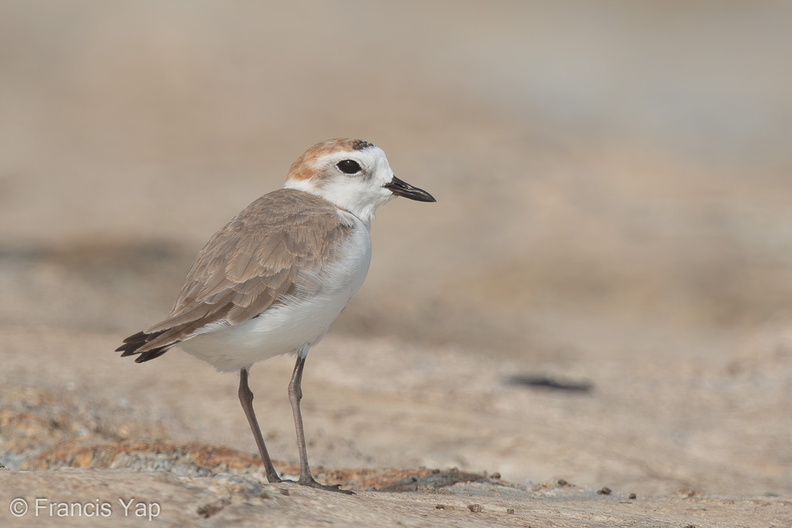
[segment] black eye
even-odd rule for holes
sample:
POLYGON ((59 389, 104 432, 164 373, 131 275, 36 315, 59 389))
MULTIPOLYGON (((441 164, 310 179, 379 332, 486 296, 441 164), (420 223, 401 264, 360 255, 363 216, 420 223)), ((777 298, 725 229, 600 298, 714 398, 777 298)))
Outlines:
POLYGON ((348 174, 353 174, 357 173, 361 171, 361 167, 356 161, 352 160, 342 160, 336 165, 343 173, 348 174))

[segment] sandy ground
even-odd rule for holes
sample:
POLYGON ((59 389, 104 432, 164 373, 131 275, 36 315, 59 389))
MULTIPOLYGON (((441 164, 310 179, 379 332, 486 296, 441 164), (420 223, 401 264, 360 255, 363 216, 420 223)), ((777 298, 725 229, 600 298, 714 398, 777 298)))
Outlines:
MULTIPOLYGON (((783 441, 790 425, 784 421, 788 372, 792 341, 767 348, 761 365, 735 363, 715 372, 697 363, 622 362, 579 366, 586 378, 577 377, 568 370, 544 374, 564 388, 546 388, 537 379, 514 381, 517 366, 447 349, 407 345, 394 339, 329 338, 314 356, 305 380, 305 411, 312 459, 320 479, 359 492, 353 498, 286 485, 266 485, 235 392, 236 377, 217 373, 176 350, 159 364, 131 365, 109 353, 115 336, 6 327, 2 377, 3 487, 9 494, 4 509, 18 496, 30 501, 31 514, 13 520, 5 510, 2 518, 20 525, 57 525, 64 520, 36 498, 54 502, 111 503, 109 519, 122 525, 142 522, 119 504, 133 498, 146 515, 161 507, 156 522, 166 525, 263 524, 317 526, 327 522, 353 526, 425 525, 476 526, 784 526, 792 517, 783 441), (423 483, 432 471, 457 468, 467 474, 423 483)), ((279 467, 287 477, 297 470, 285 385, 291 364, 284 358, 253 370, 258 413, 279 467)), ((85 517, 69 516, 65 525, 84 526, 85 517)))
MULTIPOLYGON (((5 526, 161 525, 166 526, 489 526, 792 527, 792 178, 789 7, 775 2, 688 4, 609 2, 497 2, 486 11, 477 2, 437 2, 407 9, 400 3, 116 3, 11 1, 0 4, 0 460, 0 525, 5 526), (320 479, 357 491, 353 497, 264 482, 236 392, 237 376, 220 374, 178 350, 140 366, 111 352, 123 339, 167 314, 193 257, 208 236, 254 198, 279 186, 290 163, 314 141, 336 136, 362 137, 383 146, 398 176, 435 194, 437 205, 396 200, 381 210, 374 226, 374 259, 368 282, 306 364, 304 410, 311 460, 320 479), (57 514, 61 503, 96 505, 107 516, 57 514)), ((292 358, 276 358, 251 370, 257 412, 276 464, 289 477, 297 460, 286 390, 292 358)))

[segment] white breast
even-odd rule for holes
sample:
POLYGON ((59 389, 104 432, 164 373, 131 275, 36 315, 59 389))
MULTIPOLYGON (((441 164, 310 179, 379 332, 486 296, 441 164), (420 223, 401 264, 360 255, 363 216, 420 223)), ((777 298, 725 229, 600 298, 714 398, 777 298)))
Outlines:
POLYGON ((221 371, 235 371, 249 367, 254 363, 279 355, 298 352, 304 354, 326 334, 330 326, 364 282, 369 268, 371 257, 371 244, 368 226, 349 213, 341 213, 354 227, 349 237, 344 240, 337 260, 315 273, 305 272, 300 282, 306 285, 296 295, 285 298, 283 303, 279 303, 256 317, 238 325, 216 324, 205 332, 179 344, 180 348, 193 355, 208 362, 221 371))

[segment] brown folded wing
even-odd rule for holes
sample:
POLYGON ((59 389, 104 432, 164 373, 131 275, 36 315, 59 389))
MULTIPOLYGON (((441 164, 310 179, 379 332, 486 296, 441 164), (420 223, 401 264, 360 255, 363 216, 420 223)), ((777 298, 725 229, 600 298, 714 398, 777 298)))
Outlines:
POLYGON ((305 273, 297 275, 300 270, 317 271, 337 258, 337 242, 353 228, 342 221, 335 206, 323 199, 305 192, 289 189, 279 189, 256 200, 213 236, 200 252, 189 273, 178 300, 167 318, 159 324, 128 338, 118 350, 127 355, 144 353, 137 361, 153 359, 178 342, 189 338, 206 325, 220 322, 230 325, 237 325, 256 316, 281 301, 284 296, 299 294, 304 287, 305 273))

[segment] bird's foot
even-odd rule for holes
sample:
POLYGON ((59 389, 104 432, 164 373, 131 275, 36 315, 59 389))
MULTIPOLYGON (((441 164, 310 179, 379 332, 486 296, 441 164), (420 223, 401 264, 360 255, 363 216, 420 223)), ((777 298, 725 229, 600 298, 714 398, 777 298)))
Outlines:
POLYGON ((336 492, 349 495, 354 495, 356 493, 350 490, 341 489, 340 484, 332 485, 324 485, 317 482, 310 474, 308 477, 300 477, 297 481, 283 480, 280 482, 289 483, 293 483, 321 490, 336 492))
POLYGON ((268 483, 272 484, 276 484, 284 482, 285 481, 275 474, 272 475, 268 473, 266 475, 268 483))

